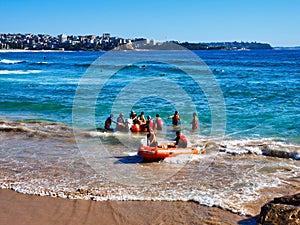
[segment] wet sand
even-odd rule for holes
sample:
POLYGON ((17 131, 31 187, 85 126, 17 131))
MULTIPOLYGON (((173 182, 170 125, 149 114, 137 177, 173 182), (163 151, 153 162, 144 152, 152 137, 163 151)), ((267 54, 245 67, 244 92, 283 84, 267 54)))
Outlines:
POLYGON ((53 224, 57 225, 64 224, 80 225, 87 224, 132 224, 136 225, 153 224, 208 224, 212 225, 219 224, 255 224, 255 218, 251 218, 234 214, 230 212, 214 207, 206 207, 193 202, 171 202, 131 201, 107 201, 101 202, 81 200, 74 200, 21 194, 14 191, 1 189, 0 192, 0 224, 13 225, 32 224, 30 225, 41 224, 53 224))

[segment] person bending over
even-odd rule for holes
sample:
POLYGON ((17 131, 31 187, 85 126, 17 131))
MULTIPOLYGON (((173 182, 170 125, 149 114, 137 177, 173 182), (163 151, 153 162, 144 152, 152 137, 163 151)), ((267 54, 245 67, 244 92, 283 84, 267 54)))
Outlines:
POLYGON ((149 129, 149 133, 147 135, 147 145, 151 147, 157 147, 158 145, 157 139, 152 129, 149 129))
POLYGON ((122 112, 117 119, 117 122, 116 131, 125 131, 126 129, 124 118, 123 119, 124 114, 122 112))
POLYGON ((182 134, 181 135, 180 131, 176 131, 176 137, 174 141, 175 141, 175 146, 178 148, 186 148, 187 146, 187 141, 186 137, 182 134))

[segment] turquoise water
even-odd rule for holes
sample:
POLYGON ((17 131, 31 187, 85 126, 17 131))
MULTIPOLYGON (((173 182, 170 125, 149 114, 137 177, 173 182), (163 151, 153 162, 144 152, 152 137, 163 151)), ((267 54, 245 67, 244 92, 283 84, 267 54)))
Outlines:
MULTIPOLYGON (((243 138, 273 138, 292 143, 300 143, 300 99, 300 51, 293 51, 262 50, 258 51, 194 51, 206 64, 215 77, 224 97, 226 112, 226 136, 243 138)), ((0 53, 0 109, 1 117, 16 120, 35 119, 61 122, 72 125, 72 110, 74 98, 80 79, 85 75, 90 65, 104 52, 40 52, 38 53, 0 53)), ((211 127, 211 110, 205 95, 193 82, 189 82, 189 78, 184 76, 184 72, 173 66, 162 64, 152 60, 152 51, 148 52, 128 52, 129 57, 137 59, 141 56, 149 60, 145 62, 123 66, 104 87, 98 97, 96 107, 95 118, 97 127, 103 126, 103 122, 110 112, 112 104, 120 91, 129 84, 140 77, 157 77, 175 80, 188 94, 196 105, 200 124, 200 133, 207 136, 211 127), (146 65, 146 70, 140 67, 146 65)), ((176 108, 172 103, 160 98, 142 98, 133 107, 137 112, 144 111, 146 115, 154 116, 158 112, 169 126, 172 122, 166 118, 172 114, 176 108)), ((172 61, 174 65, 182 65, 188 70, 192 70, 197 65, 192 61, 183 61, 179 53, 172 53, 172 61)), ((184 111, 181 115, 183 124, 189 125, 192 112, 184 111)), ((117 59, 110 65, 101 66, 101 70, 113 71, 118 63, 117 59)), ((168 52, 159 53, 162 57, 168 57, 168 52)), ((162 88, 158 88, 152 92, 162 92, 162 88)), ((97 88, 97 84, 93 84, 90 89, 97 88)), ((130 95, 135 96, 134 89, 130 95)), ((130 112, 123 112, 126 116, 130 112)))
POLYGON ((198 51, 186 53, 185 51, 143 51, 102 53, 104 52, 60 52, 0 53, 0 178, 0 188, 5 188, 28 194, 76 199, 97 200, 190 201, 209 206, 216 206, 237 213, 254 216, 259 213, 260 206, 277 196, 298 191, 300 174, 300 118, 299 90, 300 68, 300 51, 287 51, 198 51), (181 119, 181 129, 186 136, 190 145, 196 145, 203 150, 204 154, 173 157, 154 163, 143 163, 141 158, 136 154, 139 146, 145 142, 145 134, 96 132, 96 127, 103 127, 106 118, 112 111, 116 116, 122 111, 127 118, 131 109, 154 117, 158 112, 164 121, 167 129, 156 133, 159 143, 164 143, 174 138, 174 130, 171 126, 171 120, 166 118, 178 109, 181 119), (194 110, 199 114, 199 132, 192 132, 190 124, 194 110))

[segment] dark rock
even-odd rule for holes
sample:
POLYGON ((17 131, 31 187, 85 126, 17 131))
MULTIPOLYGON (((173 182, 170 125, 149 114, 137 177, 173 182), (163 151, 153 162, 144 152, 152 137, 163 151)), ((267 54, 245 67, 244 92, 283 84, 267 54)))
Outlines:
POLYGON ((300 193, 290 196, 286 196, 278 198, 273 198, 275 199, 271 202, 273 203, 280 203, 290 205, 300 206, 300 193))
POLYGON ((276 198, 272 201, 264 205, 261 209, 261 211, 258 219, 257 222, 258 225, 300 225, 300 193, 290 196, 286 196, 278 198, 276 198))

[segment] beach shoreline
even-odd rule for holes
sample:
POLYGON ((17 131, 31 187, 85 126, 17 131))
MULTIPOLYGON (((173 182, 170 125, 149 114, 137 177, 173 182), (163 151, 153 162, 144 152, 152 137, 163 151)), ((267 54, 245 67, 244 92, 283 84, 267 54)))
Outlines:
POLYGON ((209 207, 200 205, 194 202, 142 201, 106 201, 74 200, 23 194, 10 190, 4 189, 0 189, 0 200, 1 204, 0 219, 0 223, 9 225, 16 224, 41 224, 48 225, 55 224, 55 225, 66 224, 137 224, 141 225, 146 224, 255 224, 256 218, 238 215, 216 207, 209 207))
POLYGON ((264 50, 259 54, 252 52, 194 52, 200 57, 207 61, 214 72, 213 80, 219 82, 225 98, 227 110, 223 137, 213 135, 214 126, 210 101, 195 82, 178 68, 184 68, 200 75, 203 71, 196 61, 181 57, 183 53, 174 51, 163 54, 156 52, 121 54, 115 58, 104 60, 100 67, 94 61, 99 57, 98 53, 79 52, 27 53, 3 53, 1 63, 1 79, 2 85, 0 131, 0 190, 2 212, 0 224, 99 224, 99 220, 105 224, 253 224, 251 218, 259 214, 262 206, 276 197, 299 193, 300 169, 299 122, 296 118, 300 115, 298 100, 295 96, 300 96, 297 84, 299 80, 297 64, 300 52, 279 51, 277 55, 264 50), (127 114, 130 110, 141 111, 154 118, 157 112, 164 120, 166 131, 156 133, 159 143, 165 143, 173 139, 175 135, 171 120, 167 120, 179 102, 185 103, 178 105, 182 121, 181 129, 190 144, 205 150, 205 154, 182 157, 171 157, 159 162, 147 163, 137 154, 138 148, 146 143, 146 134, 101 132, 94 128, 103 126, 110 112, 127 114), (190 124, 192 113, 184 96, 190 97, 199 115, 199 132, 192 131, 190 124), (147 93, 139 81, 152 80, 155 87, 147 93), (174 89, 155 82, 164 80, 175 84, 174 89), (128 105, 133 99, 130 91, 134 86, 136 102, 128 105), (171 65, 159 63, 162 59, 170 60, 171 65), (128 55, 136 63, 127 64, 128 55), (121 69, 105 81, 117 67, 121 69), (105 88, 99 89, 103 81, 105 88), (74 104, 74 95, 78 101, 74 104), (92 73, 91 78, 85 73, 92 73))

